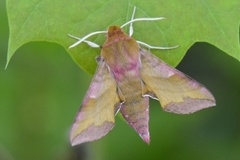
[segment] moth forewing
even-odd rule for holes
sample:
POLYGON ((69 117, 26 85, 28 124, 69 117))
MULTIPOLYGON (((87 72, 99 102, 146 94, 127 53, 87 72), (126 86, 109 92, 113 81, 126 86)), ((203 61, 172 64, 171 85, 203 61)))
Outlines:
POLYGON ((142 49, 140 50, 141 60, 141 69, 140 71, 141 77, 147 87, 151 95, 156 95, 156 98, 160 101, 161 105, 165 111, 183 114, 193 113, 193 112, 215 105, 215 100, 212 94, 202 85, 196 81, 177 70, 168 65, 152 54, 148 51, 142 49))
POLYGON ((113 128, 115 121, 115 107, 120 107, 116 104, 119 104, 119 99, 116 92, 116 81, 112 77, 109 72, 103 59, 100 59, 98 63, 98 67, 95 74, 87 93, 83 101, 74 123, 71 130, 70 134, 70 138, 72 145, 83 143, 89 141, 97 140, 105 135, 113 128))

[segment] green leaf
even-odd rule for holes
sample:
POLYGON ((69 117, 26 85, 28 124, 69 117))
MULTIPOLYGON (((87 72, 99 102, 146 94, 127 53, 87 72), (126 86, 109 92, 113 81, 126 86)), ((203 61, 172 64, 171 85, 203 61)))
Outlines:
MULTIPOLYGON (((78 37, 82 37, 92 32, 100 30, 106 30, 109 25, 121 25, 131 18, 133 6, 137 7, 135 18, 146 17, 166 17, 166 20, 151 22, 138 22, 134 23, 134 38, 152 45, 161 46, 171 46, 180 45, 178 49, 160 51, 158 50, 152 50, 150 51, 171 65, 176 66, 181 60, 191 46, 196 42, 206 42, 211 44, 222 50, 229 55, 240 61, 239 33, 240 11, 240 0, 223 1, 217 1, 209 0, 197 1, 187 0, 183 1, 173 0, 166 1, 150 0, 146 1, 128 0, 124 0, 120 1, 114 0, 109 1, 105 0, 101 0, 97 1, 93 0, 84 1, 74 0, 67 1, 49 0, 7 0, 7 11, 9 20, 10 34, 7 61, 7 65, 11 58, 18 48, 27 43, 33 41, 44 41, 53 42, 62 45, 67 51, 78 65, 89 73, 93 73, 96 66, 95 57, 100 54, 100 49, 94 49, 83 43, 72 49, 67 48, 76 41, 66 35, 69 33, 78 37)), ((101 45, 103 45, 105 36, 103 35, 98 35, 88 39, 101 45)), ((127 31, 128 27, 124 29, 127 31)))

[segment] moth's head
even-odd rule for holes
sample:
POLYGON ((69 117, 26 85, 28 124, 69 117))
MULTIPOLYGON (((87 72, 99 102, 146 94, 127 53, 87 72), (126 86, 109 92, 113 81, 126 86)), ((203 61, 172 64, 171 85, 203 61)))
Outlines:
POLYGON ((124 34, 123 30, 118 26, 110 26, 108 29, 107 37, 109 38, 113 36, 114 35, 120 35, 124 34))

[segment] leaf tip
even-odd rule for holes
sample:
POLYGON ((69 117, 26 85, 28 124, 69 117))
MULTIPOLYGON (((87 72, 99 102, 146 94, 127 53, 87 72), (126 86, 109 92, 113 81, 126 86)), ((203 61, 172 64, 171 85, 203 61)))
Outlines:
POLYGON ((9 64, 10 60, 11 59, 7 58, 6 64, 4 68, 6 70, 9 64))

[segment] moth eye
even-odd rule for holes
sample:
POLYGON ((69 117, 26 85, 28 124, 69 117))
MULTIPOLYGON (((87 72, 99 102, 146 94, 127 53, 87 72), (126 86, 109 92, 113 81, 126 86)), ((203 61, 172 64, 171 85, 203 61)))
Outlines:
POLYGON ((96 56, 96 58, 95 58, 98 63, 102 58, 101 56, 100 56, 96 56))

